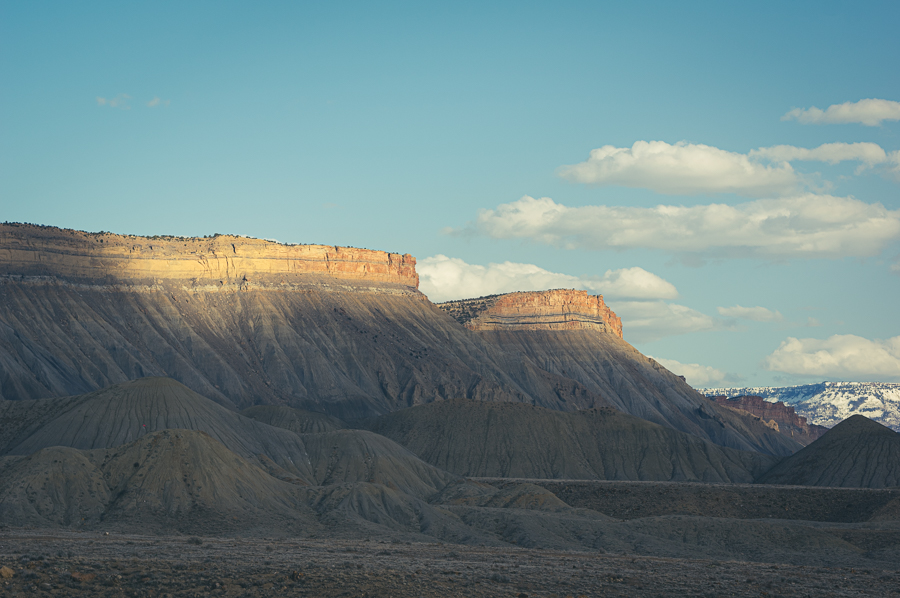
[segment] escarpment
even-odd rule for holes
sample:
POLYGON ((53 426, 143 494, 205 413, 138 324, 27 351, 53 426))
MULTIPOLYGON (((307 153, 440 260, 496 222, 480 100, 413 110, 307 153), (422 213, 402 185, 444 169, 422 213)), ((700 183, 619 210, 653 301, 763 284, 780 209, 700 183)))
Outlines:
POLYGON ((459 399, 526 403, 562 411, 609 407, 734 448, 786 455, 799 447, 757 421, 711 403, 672 374, 621 340, 621 322, 599 297, 571 290, 511 294, 494 298, 464 325, 428 301, 417 289, 414 257, 384 252, 325 246, 285 245, 262 240, 220 235, 204 239, 138 237, 8 224, 0 225, 0 400, 28 400, 76 395, 147 376, 166 376, 233 410, 259 405, 282 405, 326 414, 348 422, 436 401, 459 399))
POLYGON ((134 237, 23 225, 0 225, 0 399, 19 400, 75 395, 146 376, 167 376, 228 407, 241 409, 260 404, 292 406, 352 420, 436 400, 465 397, 481 400, 520 401, 566 410, 607 405, 600 397, 573 381, 511 357, 481 340, 435 307, 418 291, 414 257, 382 252, 325 246, 290 246, 262 240, 227 236, 199 239, 134 237))

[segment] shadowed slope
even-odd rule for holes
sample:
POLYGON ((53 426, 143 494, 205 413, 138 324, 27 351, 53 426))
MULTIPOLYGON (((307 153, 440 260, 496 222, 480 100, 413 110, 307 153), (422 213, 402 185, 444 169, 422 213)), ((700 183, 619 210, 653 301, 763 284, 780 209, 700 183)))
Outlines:
POLYGON ((482 338, 508 352, 520 353, 546 370, 575 380, 622 411, 655 423, 710 440, 722 446, 782 456, 789 455, 801 448, 800 444, 775 432, 754 418, 720 407, 697 392, 682 379, 613 334, 595 330, 501 330, 477 331, 482 338))
POLYGON ((276 479, 232 452, 204 432, 189 430, 162 430, 117 448, 86 451, 60 447, 45 448, 25 458, 7 457, 0 487, 0 520, 38 525, 103 526, 142 532, 168 533, 207 530, 220 532, 263 525, 274 527, 285 524, 297 530, 315 523, 314 515, 296 495, 296 486, 276 479))
POLYGON ((807 447, 777 465, 760 477, 759 483, 794 485, 881 488, 900 486, 900 434, 861 415, 854 415, 840 423, 807 447))
POLYGON ((398 442, 429 463, 460 475, 484 477, 638 480, 681 480, 749 482, 773 463, 772 457, 724 448, 698 438, 659 426, 611 409, 565 413, 519 404, 486 403, 458 400, 420 406, 383 416, 369 422, 369 428, 398 442))
POLYGON ((349 481, 375 483, 421 498, 428 498, 456 479, 456 476, 426 463, 402 446, 383 436, 365 430, 340 430, 321 434, 307 434, 302 437, 312 459, 313 477, 315 484, 325 486, 349 481))
POLYGON ((380 290, 343 282, 309 288, 237 290, 233 292, 186 289, 182 283, 160 290, 98 285, 81 287, 4 279, 0 285, 0 398, 18 400, 87 393, 105 386, 147 376, 168 376, 219 403, 244 409, 255 404, 285 404, 348 419, 366 417, 438 399, 465 397, 486 400, 520 400, 562 410, 605 405, 601 398, 575 382, 503 353, 469 332, 413 289, 380 290))
POLYGON ((280 467, 306 480, 311 480, 312 474, 305 446, 297 435, 238 415, 168 378, 144 378, 109 387, 89 394, 62 400, 48 399, 50 407, 38 426, 27 430, 11 441, 3 452, 7 454, 27 455, 45 447, 64 446, 80 449, 113 448, 135 440, 151 432, 174 428, 201 430, 222 443, 230 450, 245 458, 255 458, 259 455, 265 455, 280 467))

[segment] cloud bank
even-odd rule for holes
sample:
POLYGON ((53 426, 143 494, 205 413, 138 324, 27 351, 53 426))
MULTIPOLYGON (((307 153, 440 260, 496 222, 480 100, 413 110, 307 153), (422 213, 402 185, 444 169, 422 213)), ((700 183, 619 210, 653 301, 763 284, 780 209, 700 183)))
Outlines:
POLYGON ((580 277, 548 271, 532 264, 507 262, 482 265, 469 264, 462 260, 441 255, 437 255, 417 261, 417 270, 420 276, 420 288, 432 301, 437 302, 519 291, 545 290, 555 288, 575 288, 603 294, 607 298, 652 299, 671 299, 678 296, 675 286, 662 278, 639 267, 609 270, 601 277, 580 277))
POLYGON ((824 110, 814 107, 806 109, 796 108, 786 113, 780 120, 795 120, 802 124, 839 124, 856 123, 868 126, 879 126, 884 121, 900 120, 900 102, 881 99, 864 99, 857 102, 850 102, 832 105, 824 110))
POLYGON ((609 145, 591 151, 587 161, 559 168, 557 174, 571 181, 593 185, 615 185, 650 189, 662 194, 700 194, 730 192, 746 196, 758 197, 790 193, 798 189, 801 181, 789 164, 764 165, 743 154, 731 152, 711 146, 681 142, 673 145, 660 141, 636 141, 631 148, 619 148, 609 145))
POLYGON ((768 259, 865 257, 879 255, 889 243, 900 239, 900 210, 890 210, 879 204, 867 204, 851 197, 807 194, 783 199, 762 199, 734 205, 714 204, 691 206, 660 205, 652 208, 601 205, 570 208, 546 197, 538 199, 528 196, 490 210, 482 210, 475 221, 462 230, 447 230, 452 234, 477 234, 499 239, 523 239, 571 249, 610 249, 649 248, 677 254, 695 253, 716 257, 748 257, 768 259))
POLYGON ((770 370, 801 376, 812 376, 822 378, 858 380, 900 381, 900 336, 882 340, 871 340, 854 335, 835 335, 823 340, 810 338, 802 339, 789 337, 770 355, 763 362, 763 366, 770 370))
POLYGON ((878 144, 867 142, 859 142, 857 143, 829 143, 810 149, 787 145, 780 145, 753 150, 748 154, 752 157, 759 157, 779 161, 817 161, 835 164, 844 161, 859 161, 869 166, 895 161, 897 152, 886 153, 878 144))

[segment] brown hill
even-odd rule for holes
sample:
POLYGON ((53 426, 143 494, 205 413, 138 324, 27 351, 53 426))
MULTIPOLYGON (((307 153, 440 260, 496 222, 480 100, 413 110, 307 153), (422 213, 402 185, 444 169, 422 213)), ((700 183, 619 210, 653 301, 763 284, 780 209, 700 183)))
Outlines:
POLYGON ((838 424, 813 443, 784 460, 760 477, 759 483, 774 484, 843 487, 883 488, 900 486, 900 434, 861 415, 854 415, 838 424))
POLYGON ((598 393, 613 406, 629 414, 733 448, 759 451, 776 455, 788 455, 802 447, 798 442, 783 437, 757 419, 718 406, 693 389, 680 377, 667 370, 654 360, 643 355, 622 339, 621 322, 604 304, 601 296, 590 296, 584 291, 554 290, 539 292, 527 292, 445 303, 438 305, 486 341, 508 353, 517 354, 550 372, 575 380, 592 392, 598 393))
POLYGON ((420 406, 382 416, 368 423, 372 430, 396 441, 432 465, 463 476, 544 479, 671 480, 693 480, 713 482, 749 482, 776 462, 773 457, 721 447, 693 436, 672 430, 611 409, 570 412, 559 412, 528 405, 457 400, 420 406))

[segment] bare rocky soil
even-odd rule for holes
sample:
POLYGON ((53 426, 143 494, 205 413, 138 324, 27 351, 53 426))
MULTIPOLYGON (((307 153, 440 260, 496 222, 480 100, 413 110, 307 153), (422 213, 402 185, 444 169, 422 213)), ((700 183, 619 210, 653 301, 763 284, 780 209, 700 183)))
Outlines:
POLYGON ((0 577, 0 595, 12 597, 100 596, 119 597, 159 596, 234 597, 305 596, 390 597, 453 596, 529 597, 658 596, 900 596, 900 571, 875 568, 826 568, 763 563, 681 559, 514 548, 491 548, 429 543, 389 543, 377 541, 247 539, 170 536, 166 537, 12 529, 0 530, 0 570, 12 577, 0 577))

